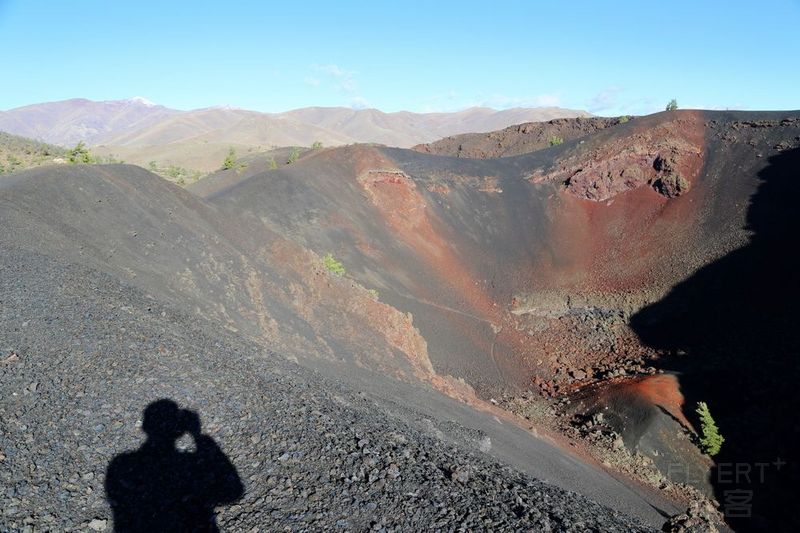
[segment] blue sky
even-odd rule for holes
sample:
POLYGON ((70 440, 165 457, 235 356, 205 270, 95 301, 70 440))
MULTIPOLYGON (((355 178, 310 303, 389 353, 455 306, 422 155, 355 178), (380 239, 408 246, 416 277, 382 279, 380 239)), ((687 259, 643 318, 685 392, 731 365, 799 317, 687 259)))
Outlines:
POLYGON ((497 108, 548 105, 585 109, 601 115, 638 114, 660 110, 673 97, 685 108, 800 109, 800 0, 627 2, 450 1, 278 2, 84 1, 0 0, 0 48, 3 52, 0 109, 75 97, 105 100, 142 96, 178 110, 221 105, 274 112, 313 105, 373 107, 386 111, 451 111, 478 104, 497 108))

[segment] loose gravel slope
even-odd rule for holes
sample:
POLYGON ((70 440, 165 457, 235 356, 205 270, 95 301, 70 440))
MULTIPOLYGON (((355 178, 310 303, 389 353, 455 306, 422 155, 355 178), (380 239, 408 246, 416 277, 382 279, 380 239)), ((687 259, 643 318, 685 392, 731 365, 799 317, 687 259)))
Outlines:
POLYGON ((150 486, 149 497, 132 497, 134 521, 170 531, 163 510, 174 503, 208 513, 224 531, 366 529, 642 530, 675 511, 668 502, 644 492, 509 422, 449 398, 431 386, 438 377, 425 368, 426 349, 409 317, 376 300, 358 283, 320 271, 311 253, 243 217, 225 216, 212 206, 134 166, 53 167, 11 175, 0 186, 0 531, 126 530, 113 520, 112 502, 119 513, 120 499, 106 497, 121 486, 150 486), (142 414, 159 399, 169 399, 185 410, 167 425, 142 414), (234 468, 226 495, 208 493, 213 484, 202 482, 225 463, 234 468), (170 463, 146 460, 138 471, 130 473, 131 457, 148 458, 157 443, 168 443, 170 463))
POLYGON ((106 467, 117 454, 141 445, 141 410, 152 401, 166 397, 200 414, 203 431, 214 439, 234 465, 245 488, 242 499, 220 510, 217 520, 223 531, 288 530, 444 529, 645 531, 642 524, 578 495, 532 479, 476 453, 448 444, 382 412, 369 397, 294 364, 207 321, 182 314, 103 273, 5 246, 0 255, 0 383, 3 393, 0 403, 0 510, 0 531, 86 530, 112 528, 111 513, 103 492, 106 467))

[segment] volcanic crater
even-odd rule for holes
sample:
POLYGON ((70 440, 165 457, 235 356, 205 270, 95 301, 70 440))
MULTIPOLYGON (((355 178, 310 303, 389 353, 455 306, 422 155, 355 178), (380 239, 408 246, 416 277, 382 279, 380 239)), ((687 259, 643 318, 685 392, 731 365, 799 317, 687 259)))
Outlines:
MULTIPOLYGON (((295 163, 272 170, 238 168, 217 172, 185 190, 130 165, 44 167, 0 179, 3 324, 0 377, 26 391, 0 403, 1 451, 10 458, 2 480, 15 490, 15 509, 25 500, 71 517, 56 485, 30 495, 22 485, 30 465, 43 460, 21 435, 32 427, 38 439, 53 439, 38 422, 70 395, 88 412, 119 432, 129 397, 143 402, 152 389, 209 412, 249 485, 241 505, 220 518, 239 530, 265 521, 284 526, 293 520, 264 504, 280 497, 273 489, 288 478, 307 497, 320 478, 298 458, 308 453, 310 466, 339 460, 325 476, 337 506, 344 486, 358 503, 378 498, 383 522, 414 523, 410 487, 390 481, 434 477, 482 509, 495 509, 487 500, 503 500, 493 518, 501 527, 515 514, 525 527, 657 528, 701 492, 723 503, 728 490, 752 490, 758 521, 774 529, 800 525, 788 511, 798 481, 796 407, 796 301, 800 287, 794 247, 800 142, 798 113, 674 111, 621 121, 564 120, 541 131, 572 132, 564 142, 520 154, 520 142, 508 141, 509 154, 490 133, 416 150, 358 145, 309 151, 295 163), (494 467, 498 462, 603 504, 566 519, 563 506, 529 483, 517 501, 541 498, 546 517, 474 485, 517 476, 494 467), (695 404, 707 400, 727 440, 721 456, 712 461, 697 450, 695 404), (726 463, 754 464, 774 457, 790 465, 761 479, 721 481, 726 463), (313 411, 319 426, 296 431, 254 407, 260 402, 302 421, 313 411), (332 444, 313 448, 341 456, 321 459, 298 444, 321 427, 332 444), (69 306, 88 316, 125 316, 125 327, 103 319, 80 322, 69 306), (75 362, 81 373, 54 373, 48 361, 75 362), (338 478, 343 455, 364 461, 338 478), (392 462, 384 465, 369 452, 371 438, 392 462), (327 253, 345 268, 342 277, 324 267, 327 253), (30 325, 51 330, 60 344, 47 343, 30 325), (672 468, 676 463, 701 473, 694 482, 672 468), (101 361, 104 383, 92 379, 92 361, 101 361), (381 478, 380 488, 358 489, 353 483, 381 478), (147 380, 143 367, 167 376, 160 384, 147 380), (351 421, 352 427, 332 427, 332 414, 351 421), (401 455, 403 433, 418 446, 401 455), (61 304, 48 310, 47 294, 59 294, 61 304), (225 420, 237 420, 237 432, 223 432, 225 420), (642 522, 614 522, 619 511, 642 522), (217 387, 230 388, 230 400, 220 400, 217 387), (112 295, 129 292, 130 305, 112 295), (279 423, 282 435, 263 429, 279 423)), ((81 521, 106 511, 89 477, 80 497, 81 521)), ((120 433, 90 458, 101 464, 134 436, 120 433)), ((78 451, 80 430, 64 419, 57 428, 78 451)), ((353 528, 370 527, 368 511, 351 516, 353 528)), ((69 460, 48 465, 69 480, 69 460)), ((323 526, 339 523, 314 504, 323 526)))

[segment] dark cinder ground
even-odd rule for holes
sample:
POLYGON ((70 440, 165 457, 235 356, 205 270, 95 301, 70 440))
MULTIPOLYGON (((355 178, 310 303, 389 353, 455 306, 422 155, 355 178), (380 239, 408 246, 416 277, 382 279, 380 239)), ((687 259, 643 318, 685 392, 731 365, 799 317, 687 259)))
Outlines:
POLYGON ((203 431, 213 438, 234 465, 245 488, 243 498, 222 509, 217 519, 222 530, 396 529, 491 529, 496 530, 635 531, 648 529, 640 523, 578 495, 535 480, 491 460, 488 456, 451 444, 415 428, 377 406, 375 399, 289 362, 214 325, 164 306, 105 274, 4 245, 0 259, 0 334, 2 398, 0 402, 0 531, 61 531, 112 528, 111 515, 103 490, 106 467, 115 455, 141 445, 140 411, 154 399, 169 398, 200 415, 203 431))

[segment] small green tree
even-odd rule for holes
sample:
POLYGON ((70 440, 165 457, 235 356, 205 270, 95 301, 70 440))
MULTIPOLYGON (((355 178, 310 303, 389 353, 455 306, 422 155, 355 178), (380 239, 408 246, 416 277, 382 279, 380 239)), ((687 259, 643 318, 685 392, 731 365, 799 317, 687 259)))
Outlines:
POLYGON ((554 146, 562 144, 564 142, 563 138, 562 138, 558 136, 551 136, 548 140, 550 146, 554 146))
POLYGON ((290 154, 290 155, 287 161, 287 164, 291 164, 295 162, 299 159, 300 153, 299 149, 295 148, 294 148, 290 154))
POLYGON ((236 164, 236 154, 234 148, 231 147, 227 155, 224 160, 222 165, 222 169, 225 170, 233 169, 236 164))
POLYGON ((696 412, 700 418, 701 430, 700 444, 702 450, 710 456, 718 454, 722 445, 725 441, 724 437, 720 434, 717 426, 706 403, 701 401, 697 405, 696 412))
POLYGON ((666 107, 666 111, 673 111, 678 109, 678 105, 677 100, 673 98, 669 102, 666 107))
POLYGON ((329 251, 323 258, 323 264, 326 269, 327 270, 335 275, 339 276, 343 276, 346 272, 344 267, 341 262, 337 261, 329 251))
POLYGON ((84 142, 80 141, 68 154, 68 159, 69 163, 74 164, 89 164, 93 162, 93 159, 89 151, 86 147, 84 142))
POLYGON ((323 148, 323 144, 319 141, 314 141, 311 147, 313 150, 317 150, 323 148))

